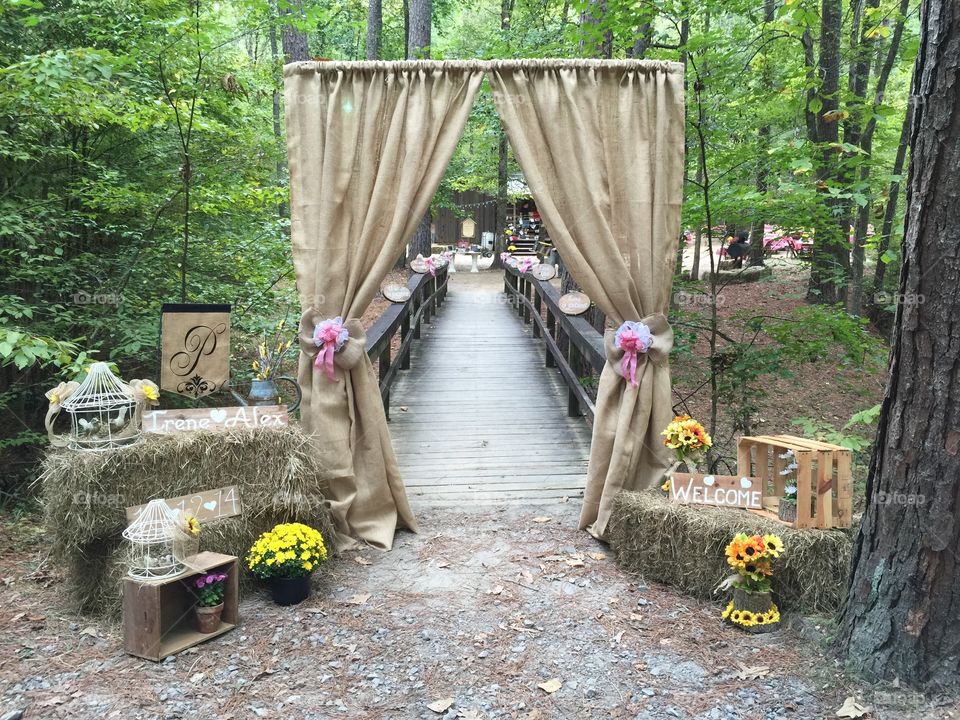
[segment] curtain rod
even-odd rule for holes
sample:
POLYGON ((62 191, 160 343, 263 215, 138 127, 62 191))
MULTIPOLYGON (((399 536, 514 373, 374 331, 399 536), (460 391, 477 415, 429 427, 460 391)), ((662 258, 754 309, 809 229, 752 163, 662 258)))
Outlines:
POLYGON ((504 60, 412 60, 390 61, 302 61, 290 63, 284 66, 284 76, 302 73, 322 73, 352 71, 399 71, 422 70, 441 71, 445 70, 462 71, 495 71, 521 69, 591 69, 621 71, 668 72, 683 72, 683 65, 677 62, 649 60, 562 59, 508 59, 504 60))

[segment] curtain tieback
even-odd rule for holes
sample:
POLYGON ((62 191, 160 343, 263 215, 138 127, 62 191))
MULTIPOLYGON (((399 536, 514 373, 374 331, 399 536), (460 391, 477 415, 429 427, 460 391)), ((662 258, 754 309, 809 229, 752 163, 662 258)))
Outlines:
POLYGON ((299 338, 302 352, 313 359, 316 370, 322 370, 331 381, 336 381, 334 366, 347 370, 354 368, 366 353, 366 335, 360 320, 355 318, 344 321, 341 317, 325 318, 317 310, 309 309, 301 315, 299 338))
POLYGON ((673 332, 664 314, 655 314, 638 321, 626 321, 616 331, 606 330, 604 340, 607 361, 614 367, 616 372, 627 380, 634 387, 638 387, 637 372, 648 359, 658 365, 667 363, 673 343, 673 332))

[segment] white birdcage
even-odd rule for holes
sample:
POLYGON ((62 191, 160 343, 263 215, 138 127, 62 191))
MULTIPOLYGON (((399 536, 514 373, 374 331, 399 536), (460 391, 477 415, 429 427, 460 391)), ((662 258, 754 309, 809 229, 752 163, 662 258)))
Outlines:
POLYGON ((197 541, 182 530, 178 512, 172 509, 161 499, 154 499, 141 509, 134 521, 121 533, 131 544, 128 560, 128 573, 131 577, 150 580, 174 577, 184 572, 187 568, 185 561, 197 553, 197 541))
POLYGON ((73 393, 61 403, 61 407, 71 416, 71 426, 68 447, 78 450, 103 450, 137 442, 141 436, 140 409, 133 389, 114 374, 105 362, 96 362, 91 366, 85 379, 73 393))

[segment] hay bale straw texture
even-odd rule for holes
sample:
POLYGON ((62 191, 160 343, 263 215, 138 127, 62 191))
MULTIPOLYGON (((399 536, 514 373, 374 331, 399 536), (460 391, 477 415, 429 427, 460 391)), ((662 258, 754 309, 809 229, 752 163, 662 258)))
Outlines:
MULTIPOLYGON (((281 428, 195 432, 166 435, 147 434, 136 445, 99 452, 50 450, 44 460, 41 478, 46 524, 52 540, 53 557, 64 564, 75 608, 84 614, 119 617, 121 582, 126 570, 121 534, 126 525, 125 508, 145 503, 154 498, 171 498, 232 485, 238 486, 242 510, 239 516, 205 523, 201 531, 200 548, 243 557, 257 536, 279 522, 301 522, 320 530, 332 555, 335 535, 324 492, 326 488, 323 470, 316 464, 308 437, 295 425, 281 428)), ((249 574, 241 573, 241 580, 249 582, 249 574)))
POLYGON ((801 530, 740 510, 685 506, 672 503, 658 492, 623 492, 616 498, 608 530, 609 540, 623 568, 648 580, 669 585, 696 597, 721 600, 713 589, 732 572, 725 560, 725 547, 737 533, 778 535, 784 540, 785 552, 774 564, 773 591, 781 608, 816 613, 833 614, 839 610, 846 596, 853 542, 853 530, 801 530))

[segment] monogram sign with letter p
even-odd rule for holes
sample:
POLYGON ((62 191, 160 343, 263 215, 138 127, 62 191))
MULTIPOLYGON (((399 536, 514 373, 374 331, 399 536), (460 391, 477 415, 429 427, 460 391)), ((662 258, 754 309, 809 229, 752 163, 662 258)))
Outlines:
POLYGON ((230 305, 164 304, 162 308, 161 333, 161 389, 196 399, 218 391, 229 382, 230 334, 230 305))

